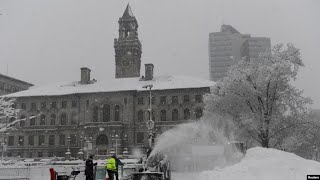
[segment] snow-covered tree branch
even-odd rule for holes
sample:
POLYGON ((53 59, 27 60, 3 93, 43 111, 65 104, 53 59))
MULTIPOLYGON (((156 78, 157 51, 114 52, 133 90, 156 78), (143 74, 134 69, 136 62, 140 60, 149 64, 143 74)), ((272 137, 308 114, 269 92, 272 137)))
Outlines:
MULTIPOLYGON (((2 132, 13 128, 15 125, 16 124, 21 121, 21 120, 17 118, 17 115, 20 110, 21 109, 17 109, 15 105, 15 99, 11 98, 4 97, 0 97, 0 132, 2 132)), ((24 118, 23 120, 25 120, 24 118)))
POLYGON ((227 114, 234 116, 234 123, 264 147, 269 147, 274 145, 272 143, 277 142, 282 133, 290 129, 298 127, 305 123, 303 117, 311 100, 302 96, 303 92, 292 85, 292 81, 296 80, 298 72, 303 65, 300 55, 299 49, 295 48, 292 44, 288 44, 286 47, 281 44, 274 46, 271 53, 265 52, 255 59, 243 59, 233 66, 226 77, 214 87, 211 94, 207 95, 206 99, 207 107, 207 111, 227 114))

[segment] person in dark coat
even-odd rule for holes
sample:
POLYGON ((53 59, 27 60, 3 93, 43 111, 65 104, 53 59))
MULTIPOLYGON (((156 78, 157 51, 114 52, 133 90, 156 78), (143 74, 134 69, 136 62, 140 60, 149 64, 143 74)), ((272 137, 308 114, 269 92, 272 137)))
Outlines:
POLYGON ((115 172, 116 180, 119 180, 118 167, 119 166, 123 166, 124 165, 116 156, 116 155, 111 156, 116 160, 116 171, 115 172))
POLYGON ((93 156, 95 155, 90 155, 88 159, 86 160, 85 167, 85 172, 86 180, 94 180, 94 169, 93 171, 94 166, 98 165, 96 164, 98 163, 93 163, 93 156))

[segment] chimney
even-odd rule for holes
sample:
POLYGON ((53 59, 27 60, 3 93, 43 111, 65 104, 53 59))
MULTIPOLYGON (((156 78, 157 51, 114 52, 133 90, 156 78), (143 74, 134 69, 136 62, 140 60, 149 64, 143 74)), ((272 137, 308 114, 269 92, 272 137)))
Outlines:
POLYGON ((85 67, 84 67, 82 68, 81 69, 81 79, 80 83, 83 84, 89 84, 90 82, 90 74, 91 70, 89 68, 85 67))
POLYGON ((154 79, 153 78, 153 73, 154 65, 152 64, 145 64, 145 79, 146 81, 154 79))

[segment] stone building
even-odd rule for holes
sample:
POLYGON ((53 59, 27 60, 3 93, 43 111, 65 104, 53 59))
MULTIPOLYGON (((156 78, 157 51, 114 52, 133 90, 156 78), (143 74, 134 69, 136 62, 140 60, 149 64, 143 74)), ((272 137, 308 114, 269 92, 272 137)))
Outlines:
POLYGON ((203 95, 210 92, 210 87, 215 84, 210 81, 181 76, 153 76, 154 64, 145 64, 145 75, 140 77, 141 45, 137 37, 137 22, 128 5, 123 16, 119 21, 119 38, 114 41, 115 54, 116 78, 105 80, 92 80, 90 68, 81 68, 81 75, 79 81, 35 88, 9 95, 17 98, 16 107, 23 110, 18 112, 18 117, 21 121, 16 125, 16 129, 8 132, 6 139, 8 147, 7 156, 38 157, 64 156, 70 147, 71 156, 75 157, 80 150, 92 143, 92 153, 101 155, 106 154, 115 149, 119 155, 128 150, 130 154, 135 149, 145 150, 148 145, 148 134, 146 126, 146 122, 151 114, 155 124, 155 133, 156 137, 164 131, 178 124, 198 120, 202 115, 204 106, 203 95), (150 90, 142 87, 152 84, 151 94, 152 114, 147 110, 150 105, 150 90))
POLYGON ((271 51, 271 47, 270 38, 262 37, 253 37, 249 34, 242 34, 230 25, 222 25, 219 32, 214 32, 209 34, 209 70, 210 80, 217 81, 225 77, 228 71, 232 65, 236 63, 236 61, 243 57, 250 58, 257 58, 261 52, 271 51))
POLYGON ((2 74, 0 74, 0 95, 3 95, 17 92, 29 89, 29 87, 33 86, 33 84, 16 79, 12 77, 7 76, 2 74))

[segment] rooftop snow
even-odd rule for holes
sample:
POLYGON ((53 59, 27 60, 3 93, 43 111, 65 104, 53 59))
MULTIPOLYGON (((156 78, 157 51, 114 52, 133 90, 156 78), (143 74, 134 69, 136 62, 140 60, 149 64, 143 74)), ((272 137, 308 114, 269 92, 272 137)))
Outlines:
POLYGON ((182 76, 159 76, 150 81, 140 81, 140 78, 129 78, 111 79, 102 81, 98 81, 92 84, 79 84, 79 82, 63 83, 51 85, 43 86, 38 86, 33 87, 28 90, 22 91, 15 93, 6 95, 4 96, 11 97, 15 97, 38 96, 54 96, 74 94, 89 93, 106 92, 129 91, 133 90, 142 91, 147 90, 142 87, 149 84, 153 84, 153 90, 181 89, 190 88, 195 88, 212 87, 215 83, 211 81, 182 76))

